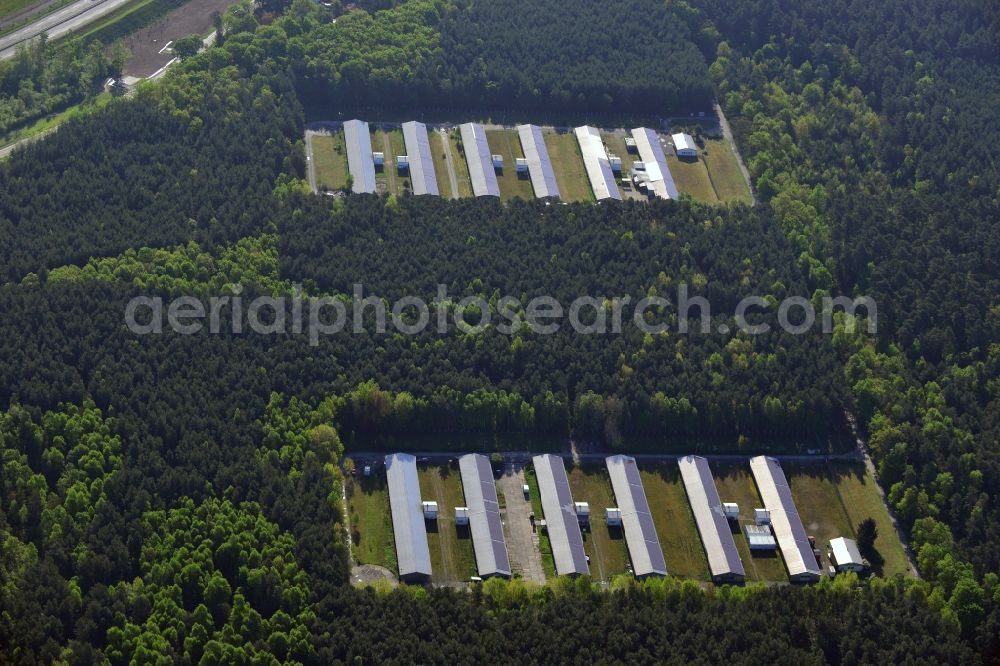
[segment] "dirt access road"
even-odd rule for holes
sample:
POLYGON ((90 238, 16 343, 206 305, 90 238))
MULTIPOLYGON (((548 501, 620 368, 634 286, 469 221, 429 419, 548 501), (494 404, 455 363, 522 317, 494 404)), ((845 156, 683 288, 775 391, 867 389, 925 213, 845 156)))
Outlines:
POLYGON ((537 534, 532 529, 529 517, 532 503, 524 498, 523 489, 525 482, 523 462, 508 462, 505 466, 503 476, 497 481, 497 486, 505 501, 504 520, 508 542, 508 552, 512 567, 523 579, 541 584, 545 584, 545 575, 542 563, 537 534))

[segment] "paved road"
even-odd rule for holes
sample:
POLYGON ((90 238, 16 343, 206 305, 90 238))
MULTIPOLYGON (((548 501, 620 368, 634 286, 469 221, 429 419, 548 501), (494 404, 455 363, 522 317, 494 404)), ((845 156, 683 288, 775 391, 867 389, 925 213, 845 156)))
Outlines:
POLYGON ((16 25, 47 10, 51 6, 57 4, 61 0, 43 0, 39 2, 35 2, 13 14, 9 14, 0 18, 0 30, 16 25))
POLYGON ((0 148, 0 160, 7 158, 14 150, 20 146, 29 144, 46 136, 57 129, 58 125, 36 135, 22 139, 4 147, 0 148))
POLYGON ((130 0, 79 0, 5 36, 0 39, 0 60, 12 57, 15 53, 18 45, 46 33, 49 39, 55 39, 84 26, 126 5, 130 0))
POLYGON ((449 180, 452 194, 451 199, 459 199, 459 191, 457 177, 452 155, 450 148, 450 140, 446 129, 442 128, 437 130, 441 134, 449 176, 449 180))
MULTIPOLYGON (((822 455, 779 454, 773 456, 783 463, 825 464, 831 462, 864 463, 864 455, 857 449, 845 453, 822 455)), ((587 452, 568 450, 558 454, 575 462, 603 462, 607 456, 612 454, 608 452, 587 452)), ((463 452, 447 451, 408 451, 417 458, 426 458, 426 462, 446 462, 452 458, 459 456, 463 452)), ((651 463, 668 463, 675 462, 682 456, 677 454, 663 454, 633 453, 623 452, 634 457, 638 462, 651 463)), ((752 456, 740 454, 705 454, 692 452, 707 458, 711 462, 728 463, 748 462, 752 456)), ((526 464, 535 453, 519 451, 508 451, 502 453, 506 464, 526 464)), ((344 455, 353 459, 358 463, 363 460, 382 460, 387 452, 357 451, 349 451, 344 455)))
POLYGON ((505 466, 505 474, 497 481, 497 488, 505 500, 504 523, 506 528, 508 552, 512 568, 519 573, 523 579, 541 584, 545 584, 545 576, 539 546, 537 533, 532 530, 529 517, 532 503, 524 498, 522 487, 525 482, 523 463, 512 463, 505 466))

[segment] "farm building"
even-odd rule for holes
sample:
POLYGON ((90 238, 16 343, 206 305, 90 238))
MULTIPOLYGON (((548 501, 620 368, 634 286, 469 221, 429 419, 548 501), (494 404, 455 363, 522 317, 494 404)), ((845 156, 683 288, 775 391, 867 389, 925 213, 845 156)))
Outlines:
POLYGON ((536 198, 559 197, 559 191, 554 172, 541 129, 536 125, 519 125, 517 128, 528 171, 536 198))
POLYGON ((726 513, 715 484, 707 459, 703 457, 688 455, 678 460, 682 478, 707 557, 713 581, 728 583, 742 583, 745 578, 745 571, 730 529, 726 513))
POLYGON ((439 193, 426 124, 415 121, 409 121, 402 124, 403 134, 407 152, 408 163, 407 167, 410 173, 411 188, 414 195, 431 195, 438 196, 439 193))
POLYGON ((642 163, 645 174, 641 179, 652 194, 663 199, 674 199, 678 198, 678 192, 669 168, 657 133, 649 128, 634 128, 632 132, 642 163))
POLYGON ((557 575, 589 575, 589 568, 577 515, 574 510, 574 505, 563 459, 557 455, 545 454, 532 457, 541 498, 542 508, 555 563, 555 567, 557 575))
POLYGON ((606 510, 606 522, 609 528, 611 527, 620 528, 622 525, 622 517, 621 510, 616 507, 608 507, 606 510))
POLYGON ((618 189, 602 139, 599 132, 596 128, 588 126, 576 127, 575 132, 583 158, 584 163, 595 198, 599 201, 609 199, 621 200, 621 195, 618 189))
POLYGON ((642 578, 653 575, 666 576, 667 572, 665 561, 635 459, 624 455, 606 457, 606 463, 615 497, 617 501, 621 520, 630 557, 636 577, 642 578))
POLYGON ((758 456, 750 459, 750 464, 757 487, 769 514, 771 526, 787 568, 791 582, 817 582, 822 574, 806 532, 793 501, 790 488, 779 462, 774 457, 758 456))
POLYGON ((471 533, 479 577, 499 576, 510 577, 511 571, 494 479, 489 459, 481 454, 468 454, 459 457, 459 465, 468 513, 468 522, 471 533))
POLYGON ((829 544, 830 546, 830 559, 837 572, 842 572, 853 571, 858 573, 863 572, 866 566, 866 562, 861 555, 855 540, 841 537, 830 540, 829 544))
POLYGON ((376 189, 375 168, 368 123, 355 119, 344 122, 345 143, 348 159, 349 172, 353 180, 352 193, 374 193, 376 189))
POLYGON ((436 501, 423 501, 422 503, 423 513, 425 520, 436 521, 438 516, 438 505, 436 501))
POLYGON ((772 551, 776 549, 777 545, 776 541, 768 525, 752 525, 749 524, 744 527, 750 551, 772 551))
POLYGON ((577 501, 578 502, 574 502, 574 511, 576 514, 581 527, 589 526, 590 522, 590 512, 589 503, 577 501))
POLYGON ((671 136, 678 157, 697 157, 697 147, 692 137, 686 133, 676 133, 671 136))
POLYGON ((465 123, 460 126, 460 131, 465 154, 468 165, 473 192, 476 197, 489 196, 500 197, 499 186, 485 131, 482 125, 477 123, 465 123))
POLYGON ((425 582, 431 578, 431 564, 425 524, 424 512, 416 466, 416 459, 412 454, 398 453, 386 456, 385 460, 391 512, 400 580, 407 582, 425 582))

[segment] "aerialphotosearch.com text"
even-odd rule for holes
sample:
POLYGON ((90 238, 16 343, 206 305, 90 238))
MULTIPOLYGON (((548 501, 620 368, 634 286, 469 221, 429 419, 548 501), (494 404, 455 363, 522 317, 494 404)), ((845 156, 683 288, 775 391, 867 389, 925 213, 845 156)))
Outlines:
MULTIPOLYGON (((566 304, 551 296, 538 296, 526 301, 507 295, 491 301, 478 296, 450 297, 446 285, 438 285, 436 295, 429 303, 419 296, 405 296, 391 303, 373 294, 366 294, 362 284, 355 284, 351 295, 307 297, 296 287, 291 295, 244 297, 240 285, 233 286, 231 294, 202 298, 187 296, 167 299, 157 296, 137 296, 127 303, 124 315, 128 329, 138 335, 161 334, 167 331, 184 335, 252 332, 263 335, 307 335, 311 346, 317 346, 322 337, 346 333, 384 333, 390 330, 406 335, 419 335, 431 327, 441 336, 454 331, 472 335, 492 330, 511 336, 524 327, 539 335, 553 334, 567 327, 579 335, 620 334, 626 326, 634 326, 644 333, 730 333, 732 327, 717 317, 713 329, 713 315, 718 315, 704 296, 690 294, 687 283, 679 283, 674 301, 661 296, 581 296, 566 304)), ((835 312, 844 312, 850 326, 863 314, 869 335, 877 331, 877 306, 873 299, 863 296, 852 299, 844 296, 822 298, 819 308, 803 296, 793 296, 780 300, 751 295, 741 299, 731 311, 734 327, 740 332, 752 335, 765 334, 775 326, 788 333, 797 335, 818 329, 828 334, 834 331, 835 312)))

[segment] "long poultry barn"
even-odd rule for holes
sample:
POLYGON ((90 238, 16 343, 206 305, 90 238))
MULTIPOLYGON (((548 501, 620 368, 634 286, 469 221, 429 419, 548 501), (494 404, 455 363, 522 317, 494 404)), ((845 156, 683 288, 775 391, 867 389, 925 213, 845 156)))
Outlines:
POLYGON ((678 193, 657 133, 649 128, 636 128, 631 131, 645 170, 645 185, 658 197, 664 199, 678 199, 678 193))
POLYGON ((762 500, 770 515, 770 522, 787 568, 790 581, 795 582, 817 582, 822 574, 805 530, 792 498, 791 490, 778 460, 767 456, 758 456, 750 459, 751 469, 762 500))
POLYGON ((528 172, 536 198, 558 198, 560 195, 554 172, 541 129, 538 125, 525 124, 517 126, 518 133, 523 151, 528 164, 528 172))
POLYGON ((621 200, 622 196, 618 188, 603 141, 598 130, 590 126, 582 126, 575 129, 575 134, 582 154, 585 167, 595 198, 599 201, 607 199, 621 200))
POLYGON ((745 572, 717 489, 707 459, 699 456, 688 455, 678 459, 678 463, 683 481, 707 557, 713 581, 719 583, 742 583, 745 579, 745 572))
POLYGON ((352 188, 353 193, 375 193, 376 187, 375 168, 368 122, 354 119, 345 122, 343 126, 345 135, 345 145, 347 153, 349 171, 353 181, 352 188))
POLYGON ((480 123, 470 123, 460 125, 460 132, 464 151, 468 165, 473 192, 476 197, 491 196, 500 197, 499 185, 484 127, 480 123))
POLYGON ((563 459, 557 455, 545 454, 532 457, 541 498, 542 508, 555 563, 555 567, 557 575, 589 575, 589 569, 578 518, 576 514, 563 459))
POLYGON ((459 464, 478 573, 483 578, 494 576, 511 577, 511 571, 495 483, 489 459, 482 454, 469 454, 459 457, 459 464))
POLYGON ((407 152, 411 186, 414 195, 429 195, 438 196, 439 193, 426 124, 416 121, 409 121, 402 124, 402 129, 407 152))
POLYGON ((396 453, 385 457, 387 480, 390 498, 390 505, 400 579, 406 582, 427 582, 431 577, 432 571, 418 475, 416 465, 416 459, 412 454, 396 453))
POLYGON ((620 515, 634 574, 638 578, 668 575, 662 548, 657 535, 639 471, 634 458, 622 455, 606 457, 606 463, 620 515))

